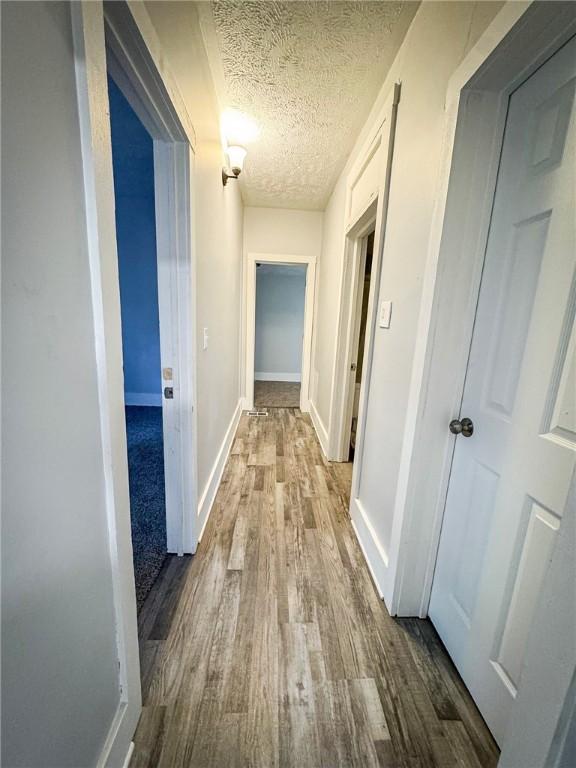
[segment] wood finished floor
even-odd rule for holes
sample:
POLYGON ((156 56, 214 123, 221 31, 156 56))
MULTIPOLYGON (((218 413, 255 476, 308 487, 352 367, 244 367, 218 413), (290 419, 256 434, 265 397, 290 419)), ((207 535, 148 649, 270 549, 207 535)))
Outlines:
POLYGON ((326 463, 309 419, 297 409, 276 409, 264 417, 242 417, 205 534, 194 558, 170 558, 140 617, 141 652, 144 705, 130 766, 209 768, 296 766, 300 768, 334 768, 338 766, 397 768, 486 768, 497 765, 498 750, 429 621, 391 619, 371 581, 347 514, 351 467, 326 463))

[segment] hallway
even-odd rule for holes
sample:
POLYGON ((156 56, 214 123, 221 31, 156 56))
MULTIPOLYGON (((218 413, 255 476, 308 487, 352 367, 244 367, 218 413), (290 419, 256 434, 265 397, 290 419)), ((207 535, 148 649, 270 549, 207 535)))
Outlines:
MULTIPOLYGON (((349 466, 326 463, 309 418, 298 410, 278 408, 261 418, 243 415, 204 536, 189 568, 171 619, 149 613, 141 627, 143 708, 130 767, 287 766, 350 766, 398 768, 495 767, 499 752, 428 620, 391 620, 374 587, 348 517, 349 466)), ((154 587, 171 594, 170 583, 154 587)))

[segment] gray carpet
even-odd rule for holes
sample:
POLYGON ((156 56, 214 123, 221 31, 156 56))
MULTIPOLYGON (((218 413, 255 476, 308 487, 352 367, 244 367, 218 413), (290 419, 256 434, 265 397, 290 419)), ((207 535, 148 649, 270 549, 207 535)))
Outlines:
POLYGON ((131 522, 137 605, 140 610, 161 569, 167 555, 166 546, 165 494, 164 477, 162 418, 162 407, 126 406, 126 412, 130 497, 131 522))
POLYGON ((300 382, 268 381, 254 380, 254 407, 288 407, 297 408, 300 404, 300 382))

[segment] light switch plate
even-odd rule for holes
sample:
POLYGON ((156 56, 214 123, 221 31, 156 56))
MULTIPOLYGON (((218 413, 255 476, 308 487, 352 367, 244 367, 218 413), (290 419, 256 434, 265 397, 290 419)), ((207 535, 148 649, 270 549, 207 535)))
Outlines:
POLYGON ((166 381, 172 381, 173 379, 173 369, 169 367, 165 367, 164 369, 163 367, 163 379, 166 381))
POLYGON ((391 324, 392 302, 393 301, 387 300, 381 302, 380 308, 379 319, 379 327, 389 329, 391 324))
POLYGON ((208 333, 208 328, 204 326, 203 331, 203 348, 205 351, 208 347, 208 338, 209 340, 208 333))

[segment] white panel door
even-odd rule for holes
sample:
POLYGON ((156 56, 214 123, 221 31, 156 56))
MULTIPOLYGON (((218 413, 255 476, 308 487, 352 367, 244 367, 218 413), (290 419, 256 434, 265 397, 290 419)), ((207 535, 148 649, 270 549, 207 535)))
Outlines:
POLYGON ((429 612, 433 622, 497 741, 502 742, 510 709, 518 687, 535 605, 561 520, 576 455, 576 375, 574 325, 576 302, 575 116, 576 38, 572 39, 511 95, 461 414, 473 420, 474 434, 457 436, 429 612))

